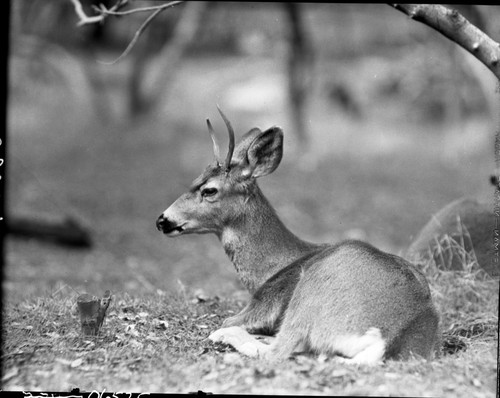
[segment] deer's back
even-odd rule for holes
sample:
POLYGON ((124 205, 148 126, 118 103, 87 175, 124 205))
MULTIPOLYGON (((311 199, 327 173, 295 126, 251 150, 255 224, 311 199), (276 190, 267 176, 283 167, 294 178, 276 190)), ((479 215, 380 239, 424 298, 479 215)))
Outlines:
POLYGON ((379 330, 386 346, 385 357, 407 357, 410 352, 426 357, 430 356, 437 340, 439 318, 431 299, 430 291, 424 275, 404 259, 381 251, 366 243, 358 241, 347 241, 326 249, 319 256, 300 277, 288 306, 285 323, 291 328, 304 331, 308 344, 316 351, 328 351, 332 349, 332 339, 342 339, 346 336, 362 336, 369 330, 374 328, 379 330))
POLYGON ((311 325, 317 322, 327 322, 330 329, 338 329, 339 333, 363 333, 370 327, 378 327, 390 337, 392 332, 386 328, 389 323, 406 324, 426 306, 432 307, 429 289, 425 277, 412 265, 400 257, 385 253, 364 242, 350 240, 333 245, 325 245, 296 261, 273 276, 255 293, 254 300, 268 307, 274 306, 281 313, 279 324, 286 312, 300 312, 297 318, 310 318, 311 325))

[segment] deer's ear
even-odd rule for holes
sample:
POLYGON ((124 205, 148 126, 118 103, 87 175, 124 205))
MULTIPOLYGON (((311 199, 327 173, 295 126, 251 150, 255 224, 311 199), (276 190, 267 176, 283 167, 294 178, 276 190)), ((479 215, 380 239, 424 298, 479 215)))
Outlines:
POLYGON ((283 152, 283 131, 278 127, 273 127, 258 135, 249 146, 247 152, 247 157, 248 163, 244 170, 244 174, 256 178, 272 173, 278 166, 282 158, 283 152))

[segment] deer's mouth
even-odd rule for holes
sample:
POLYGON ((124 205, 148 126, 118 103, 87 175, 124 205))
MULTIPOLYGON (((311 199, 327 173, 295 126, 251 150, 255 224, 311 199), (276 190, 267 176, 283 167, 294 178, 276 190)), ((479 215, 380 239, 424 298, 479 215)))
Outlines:
POLYGON ((178 226, 168 230, 163 230, 164 235, 166 235, 170 237, 177 236, 183 233, 184 231, 184 227, 182 226, 178 226))
POLYGON ((169 220, 162 215, 157 219, 156 224, 157 229, 164 234, 170 237, 172 237, 180 235, 185 231, 184 227, 185 223, 181 224, 180 225, 176 223, 169 220))

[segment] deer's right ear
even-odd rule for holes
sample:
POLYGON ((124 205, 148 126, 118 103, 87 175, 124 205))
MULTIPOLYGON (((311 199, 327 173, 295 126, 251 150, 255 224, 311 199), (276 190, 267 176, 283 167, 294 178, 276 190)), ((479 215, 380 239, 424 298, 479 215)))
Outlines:
POLYGON ((283 131, 278 127, 273 127, 258 135, 253 141, 248 148, 247 153, 248 164, 243 172, 246 175, 256 178, 272 173, 278 166, 282 158, 283 152, 283 131))

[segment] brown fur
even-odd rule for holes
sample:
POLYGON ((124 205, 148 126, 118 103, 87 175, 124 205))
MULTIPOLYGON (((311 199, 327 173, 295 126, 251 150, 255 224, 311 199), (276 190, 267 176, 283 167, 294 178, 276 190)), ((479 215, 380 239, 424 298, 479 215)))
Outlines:
POLYGON ((258 187, 256 178, 271 173, 281 161, 283 135, 281 129, 275 127, 263 132, 255 128, 247 133, 235 150, 231 170, 227 171, 216 165, 209 166, 195 182, 189 192, 183 195, 163 213, 157 223, 159 229, 171 236, 187 233, 215 232, 235 267, 243 284, 252 294, 252 299, 240 313, 226 320, 222 328, 211 335, 212 340, 229 343, 246 355, 285 358, 302 346, 311 351, 345 356, 356 363, 374 364, 385 358, 407 358, 411 353, 427 358, 432 356, 438 333, 438 316, 433 305, 425 276, 411 264, 402 258, 383 252, 364 242, 350 240, 332 245, 307 243, 298 238, 285 227, 258 187), (246 332, 276 335, 274 342, 269 346, 253 338, 246 332))

